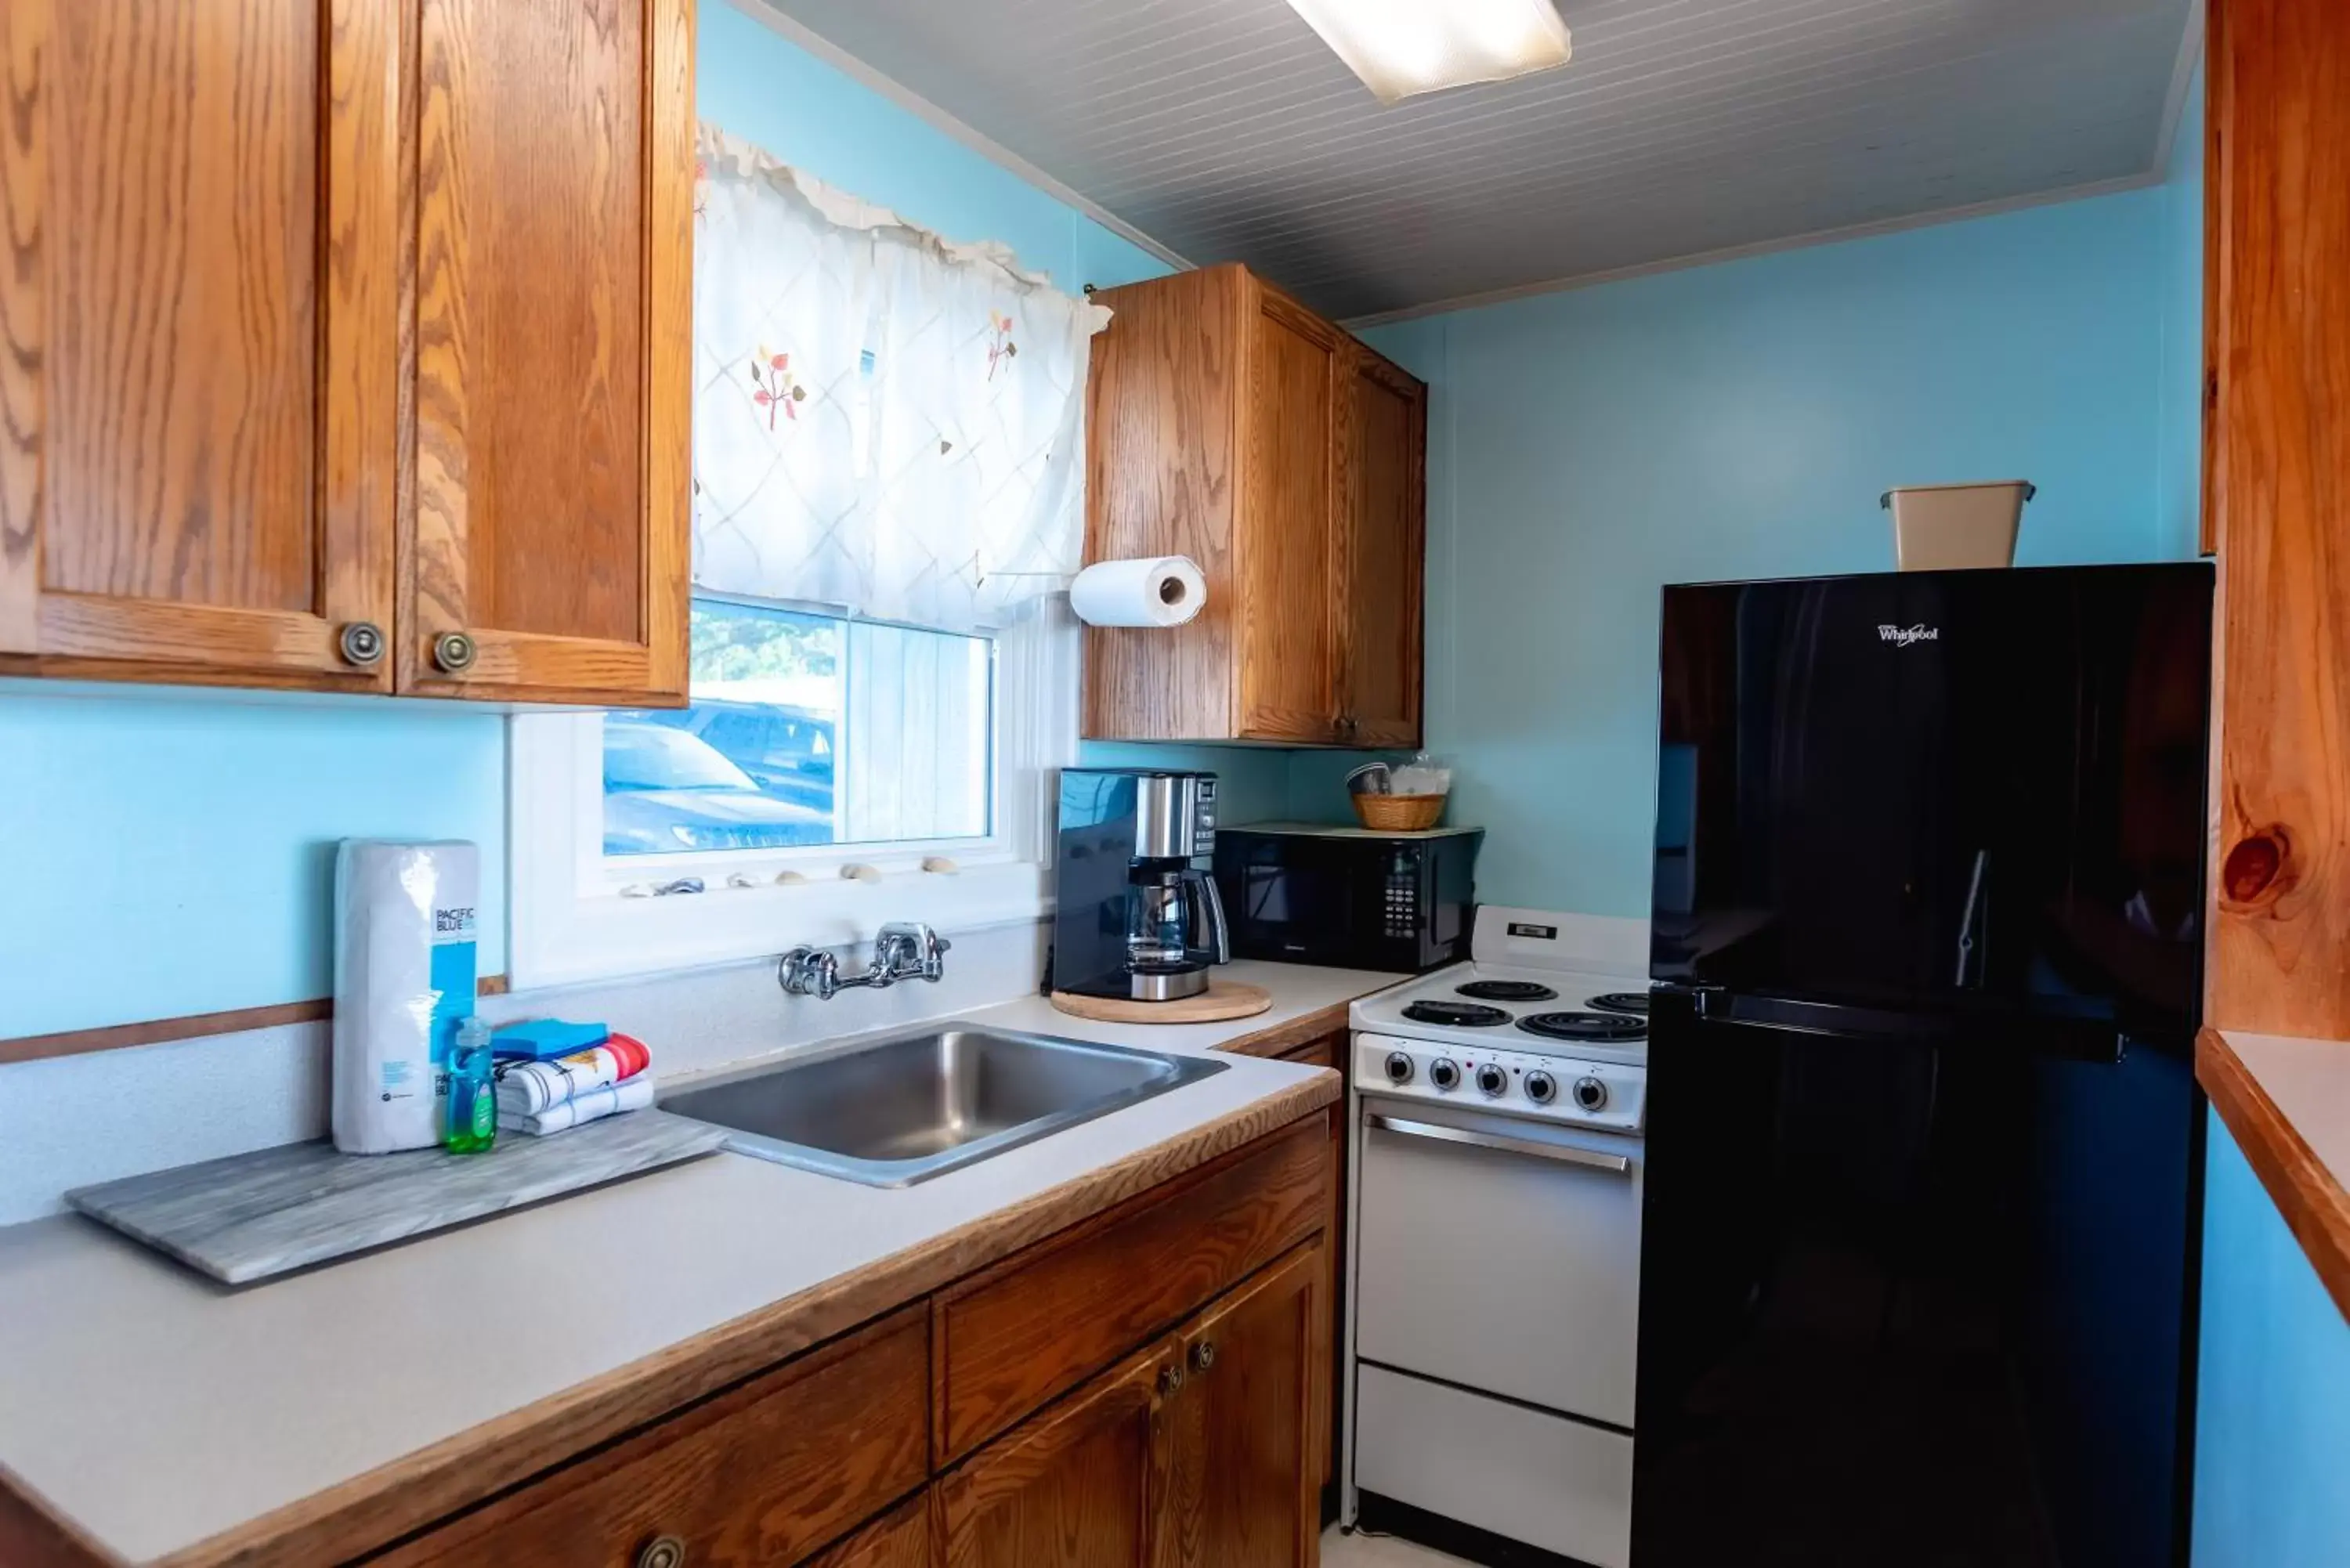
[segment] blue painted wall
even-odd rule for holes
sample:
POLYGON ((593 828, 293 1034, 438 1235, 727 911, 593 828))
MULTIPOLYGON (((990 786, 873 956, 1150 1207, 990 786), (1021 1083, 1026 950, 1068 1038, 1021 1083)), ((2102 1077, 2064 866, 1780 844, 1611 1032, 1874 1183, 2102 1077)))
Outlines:
MULTIPOLYGON (((328 867, 334 840, 352 835, 472 837, 484 851, 484 970, 504 966, 504 746, 500 718, 436 705, 268 703, 201 693, 91 697, 26 694, 0 691, 0 862, 17 895, 0 929, 0 1038, 314 998, 331 990, 328 867)), ((957 238, 998 238, 1065 286, 1120 284, 1167 270, 1153 257, 809 55, 753 18, 714 2, 702 7, 698 63, 701 113, 827 180, 957 238)), ((1287 778, 1280 753, 1182 752, 1180 764, 1219 767, 1253 816, 1280 815, 1287 778)))
POLYGON ((65 696, 0 694, 0 859, 12 890, 0 943, 0 1038, 321 997, 331 992, 330 898, 333 844, 350 836, 469 838, 482 846, 484 880, 480 959, 485 973, 504 965, 504 721, 443 704, 400 705, 350 700, 330 706, 203 694, 65 696))
POLYGON ((2162 273, 2163 367, 2160 379, 2158 515, 2162 555, 2185 560, 2199 553, 2200 486, 2202 464, 2205 95, 2203 67, 2197 66, 2174 140, 2163 188, 2162 273))
POLYGON ((1496 901, 1612 916, 1645 915, 1650 867, 1658 588, 1674 581, 1888 569, 1893 553, 1877 497, 1887 486, 2022 476, 2040 484, 2019 551, 2024 564, 2145 559, 2164 553, 2158 520, 2158 415, 2163 371, 2164 192, 2153 189, 1580 289, 1402 324, 1368 336, 1433 384, 1430 552, 1429 743, 1457 765, 1455 818, 1487 826, 1480 894, 1496 901))
POLYGON ((2350 1562, 2350 1329, 2236 1144, 2214 1116, 2209 1138, 2193 1563, 2199 1568, 2337 1568, 2350 1562))

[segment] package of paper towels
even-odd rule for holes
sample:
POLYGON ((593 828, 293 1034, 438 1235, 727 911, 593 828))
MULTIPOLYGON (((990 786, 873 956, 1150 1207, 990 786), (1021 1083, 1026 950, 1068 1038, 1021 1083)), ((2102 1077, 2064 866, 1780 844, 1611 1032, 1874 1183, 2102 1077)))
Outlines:
POLYGON ((1081 621, 1101 627, 1165 628, 1181 624, 1198 616, 1206 600, 1206 582, 1199 566, 1187 556, 1173 556, 1112 560, 1086 567, 1075 577, 1070 592, 1072 608, 1081 621))
POLYGON ((380 1153, 433 1146, 441 1140, 439 1080, 458 1023, 473 1011, 477 984, 478 849, 470 841, 406 842, 345 840, 336 862, 336 950, 331 1070, 331 1125, 335 1146, 344 1153, 380 1153))

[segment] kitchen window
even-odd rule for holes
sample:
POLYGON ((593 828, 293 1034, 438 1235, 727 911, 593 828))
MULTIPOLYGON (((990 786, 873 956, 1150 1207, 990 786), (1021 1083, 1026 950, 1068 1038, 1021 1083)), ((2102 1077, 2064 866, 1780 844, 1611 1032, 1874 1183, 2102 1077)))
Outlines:
POLYGON ((673 857, 904 842, 985 841, 993 831, 994 639, 812 614, 777 605, 703 598, 692 604, 691 707, 610 712, 602 722, 603 855, 626 869, 657 877, 673 857))
POLYGON ((696 209, 690 698, 683 710, 517 716, 510 723, 511 976, 517 986, 559 983, 770 955, 799 942, 835 947, 868 939, 889 919, 920 919, 947 930, 1037 919, 1045 912, 1051 780, 1076 753, 1077 636, 1064 590, 1081 554, 1084 393, 1090 339, 1109 313, 1024 271, 1002 245, 953 244, 816 181, 714 128, 702 128, 696 209))

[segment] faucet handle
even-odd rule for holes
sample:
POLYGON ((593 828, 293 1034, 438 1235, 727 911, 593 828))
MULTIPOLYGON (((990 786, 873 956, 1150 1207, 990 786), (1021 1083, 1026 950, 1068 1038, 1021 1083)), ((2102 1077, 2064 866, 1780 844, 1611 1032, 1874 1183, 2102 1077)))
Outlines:
POLYGON ((882 927, 877 938, 875 967, 895 978, 920 978, 935 981, 942 976, 942 955, 952 946, 926 922, 889 922, 882 927))
POLYGON ((778 962, 777 981, 787 995, 815 994, 821 1000, 830 1000, 839 988, 838 958, 831 951, 804 945, 793 948, 782 955, 778 962))

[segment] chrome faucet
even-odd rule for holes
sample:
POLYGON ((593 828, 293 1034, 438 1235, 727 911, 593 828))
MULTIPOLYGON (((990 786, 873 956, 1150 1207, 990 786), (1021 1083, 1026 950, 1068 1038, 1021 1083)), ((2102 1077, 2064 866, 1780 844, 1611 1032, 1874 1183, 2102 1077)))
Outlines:
POLYGON ((847 977, 840 975, 838 955, 827 950, 802 945, 787 950, 778 961, 777 981, 786 995, 812 995, 827 1001, 844 989, 865 988, 885 989, 901 980, 920 979, 936 983, 943 975, 943 956, 952 945, 926 924, 918 922, 889 922, 878 933, 870 962, 862 973, 847 977))

